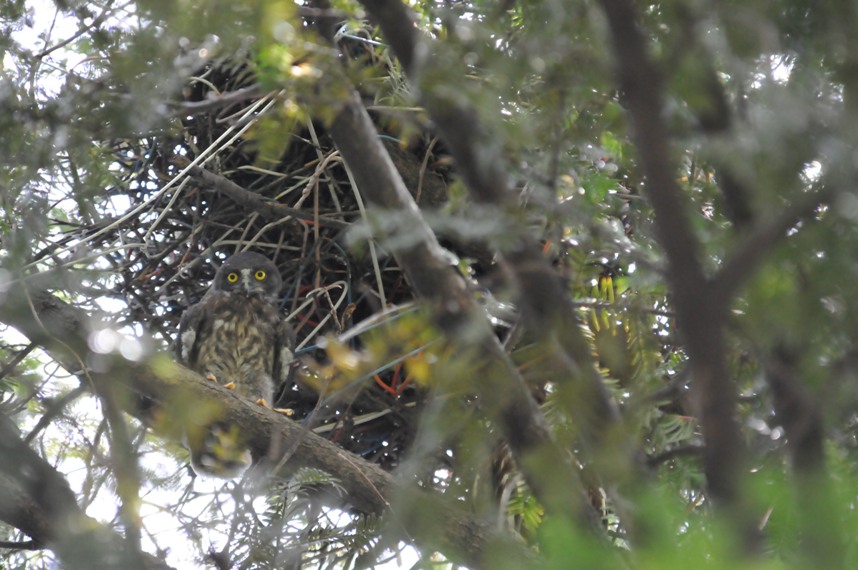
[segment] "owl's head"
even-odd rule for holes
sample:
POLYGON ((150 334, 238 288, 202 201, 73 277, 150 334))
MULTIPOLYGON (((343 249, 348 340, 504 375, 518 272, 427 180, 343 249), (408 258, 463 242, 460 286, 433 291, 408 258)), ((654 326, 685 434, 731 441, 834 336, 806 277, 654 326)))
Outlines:
POLYGON ((250 295, 277 296, 282 286, 282 279, 275 264, 261 254, 250 252, 242 252, 229 257, 217 272, 212 286, 213 290, 250 295))

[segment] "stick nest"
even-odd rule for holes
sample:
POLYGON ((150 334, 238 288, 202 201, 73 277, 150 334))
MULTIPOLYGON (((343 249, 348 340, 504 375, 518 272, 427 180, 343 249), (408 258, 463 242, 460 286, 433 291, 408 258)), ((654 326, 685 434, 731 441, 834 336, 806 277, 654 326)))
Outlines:
MULTIPOLYGON (((122 183, 109 190, 114 203, 127 199, 128 209, 97 239, 88 240, 92 247, 104 248, 114 276, 115 295, 125 301, 128 322, 171 344, 184 310, 204 295, 219 265, 230 255, 247 248, 264 254, 276 263, 284 280, 281 305, 295 331, 301 359, 324 359, 324 352, 315 347, 322 335, 338 335, 384 308, 381 295, 388 306, 411 302, 412 291, 392 257, 378 247, 348 249, 344 239, 350 229, 363 222, 362 209, 345 167, 321 123, 308 121, 286 134, 290 142, 277 160, 261 160, 257 126, 286 103, 282 95, 262 93, 255 85, 253 75, 242 62, 222 61, 209 64, 185 87, 175 122, 162 132, 116 142, 112 150, 123 169, 122 183)), ((366 378, 345 398, 321 398, 316 390, 300 384, 283 387, 277 405, 294 409, 294 418, 320 428, 320 432, 353 452, 387 468, 394 467, 413 434, 414 418, 420 407, 421 391, 406 382, 406 371, 396 364, 366 378)), ((407 147, 381 129, 380 136, 420 207, 436 207, 446 200, 449 174, 440 144, 429 136, 412 137, 407 147)), ((350 340, 350 346, 360 349, 360 337, 350 340)), ((94 238, 99 227, 86 230, 94 238)))

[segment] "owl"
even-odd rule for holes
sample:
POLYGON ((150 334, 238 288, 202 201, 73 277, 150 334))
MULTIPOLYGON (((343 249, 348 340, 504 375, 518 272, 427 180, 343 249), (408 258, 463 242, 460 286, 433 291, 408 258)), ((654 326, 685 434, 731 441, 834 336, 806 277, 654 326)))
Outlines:
MULTIPOLYGON (((200 301, 186 310, 181 318, 176 348, 177 357, 182 364, 212 380, 218 381, 239 394, 266 406, 273 401, 275 387, 287 381, 293 359, 291 331, 281 315, 277 305, 277 297, 283 283, 276 266, 264 256, 254 252, 244 252, 229 257, 217 272, 209 289, 200 301)), ((191 453, 191 463, 196 473, 223 477, 235 477, 249 466, 252 458, 235 426, 217 422, 196 434, 188 434, 185 439, 191 453)))

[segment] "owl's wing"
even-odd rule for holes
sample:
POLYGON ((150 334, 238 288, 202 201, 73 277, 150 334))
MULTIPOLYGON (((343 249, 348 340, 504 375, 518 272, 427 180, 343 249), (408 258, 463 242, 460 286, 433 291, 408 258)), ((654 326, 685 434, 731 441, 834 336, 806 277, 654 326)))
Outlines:
POLYGON ((190 307, 184 312, 180 321, 179 329, 179 333, 175 343, 175 350, 178 361, 187 366, 191 366, 196 359, 198 351, 197 337, 206 314, 205 303, 205 298, 204 300, 190 307))

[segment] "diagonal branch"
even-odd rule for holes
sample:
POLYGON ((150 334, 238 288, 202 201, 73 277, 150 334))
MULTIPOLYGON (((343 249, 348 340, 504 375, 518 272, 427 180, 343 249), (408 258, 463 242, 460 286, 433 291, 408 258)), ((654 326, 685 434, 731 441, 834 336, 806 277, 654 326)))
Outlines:
MULTIPOLYGON (((242 434, 246 435, 254 457, 265 457, 268 464, 284 464, 284 475, 304 466, 325 471, 337 479, 345 495, 338 499, 338 504, 347 503, 359 512, 380 515, 388 512, 394 496, 403 491, 406 485, 378 467, 346 451, 295 422, 245 399, 162 356, 154 356, 148 364, 115 363, 111 370, 101 373, 133 394, 157 403, 167 409, 176 402, 193 402, 197 405, 212 404, 219 406, 223 419, 236 424, 242 434)), ((44 290, 28 293, 22 286, 10 291, 0 306, 0 321, 16 328, 40 346, 61 365, 78 374, 90 389, 98 388, 99 382, 91 383, 92 371, 81 371, 79 362, 87 362, 90 357, 86 341, 90 316, 44 290)), ((404 535, 411 536, 420 545, 443 551, 450 558, 476 568, 490 555, 490 547, 506 539, 494 525, 475 518, 456 507, 444 503, 439 495, 417 491, 422 500, 435 503, 436 508, 427 510, 424 521, 405 521, 404 535), (425 535, 427 522, 443 530, 440 537, 425 535)), ((533 558, 520 545, 509 543, 507 551, 523 565, 533 558)), ((126 410, 144 421, 151 419, 151 414, 126 401, 126 410)))
POLYGON ((758 222, 754 227, 733 250, 714 277, 712 285, 714 297, 721 304, 728 304, 741 287, 754 273, 760 266, 761 261, 787 237, 788 231, 802 221, 813 216, 820 206, 831 200, 835 194, 834 186, 827 185, 817 190, 804 193, 798 197, 784 210, 771 220, 758 222))
POLYGON ((356 92, 352 92, 330 127, 331 136, 352 171, 361 193, 377 208, 391 212, 399 228, 407 228, 408 240, 392 252, 417 294, 427 300, 432 308, 435 324, 466 353, 474 352, 477 371, 474 375, 474 383, 484 403, 494 409, 501 427, 524 471, 527 481, 546 509, 563 516, 579 515, 590 524, 597 525, 597 519, 584 502, 578 472, 567 452, 556 444, 541 412, 520 375, 494 335, 483 312, 476 305, 463 279, 450 264, 431 229, 427 225, 380 142, 374 127, 356 92), (556 471, 548 474, 544 467, 551 463, 556 471))
POLYGON ((204 114, 243 101, 259 97, 263 93, 259 84, 255 84, 230 92, 215 95, 211 92, 204 100, 196 101, 185 101, 175 104, 176 108, 185 114, 204 114))
MULTIPOLYGON (((311 213, 283 205, 245 189, 226 178, 197 166, 193 166, 188 172, 190 176, 196 180, 204 187, 211 188, 228 197, 241 206, 260 215, 267 220, 279 220, 293 218, 314 222, 318 221, 321 225, 334 228, 341 229, 349 227, 348 223, 326 217, 317 217, 311 213)), ((172 159, 175 164, 181 168, 187 167, 191 163, 184 156, 177 156, 172 159)))
MULTIPOLYGON (((534 237, 525 231, 517 231, 500 254, 503 266, 518 288, 518 301, 530 333, 546 347, 550 361, 557 371, 557 382, 564 394, 563 400, 570 409, 585 449, 592 454, 616 453, 615 461, 605 462, 623 465, 617 471, 626 475, 640 470, 639 455, 635 449, 619 449, 605 440, 618 426, 618 412, 593 361, 592 352, 579 327, 577 312, 561 279, 545 257, 534 237)), ((505 162, 496 133, 489 132, 481 122, 475 107, 449 88, 438 89, 435 84, 422 84, 423 76, 430 76, 437 80, 438 72, 447 77, 461 77, 439 68, 449 65, 451 58, 439 57, 440 44, 420 34, 415 22, 415 14, 400 0, 360 0, 362 4, 378 24, 413 84, 417 87, 422 103, 430 115, 474 199, 501 212, 518 211, 518 204, 504 169, 505 162)))

